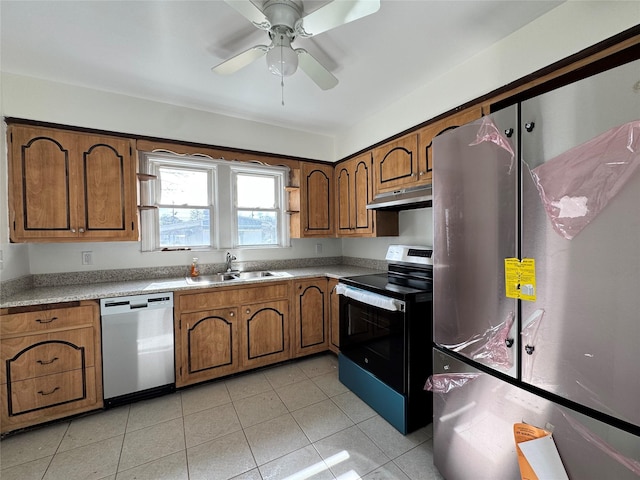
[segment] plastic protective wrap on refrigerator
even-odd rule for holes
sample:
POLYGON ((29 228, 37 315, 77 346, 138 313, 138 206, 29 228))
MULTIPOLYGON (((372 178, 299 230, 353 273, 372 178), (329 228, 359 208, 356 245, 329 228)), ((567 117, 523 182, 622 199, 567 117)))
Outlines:
POLYGON ((566 239, 572 239, 596 217, 619 192, 640 167, 640 119, 615 127, 590 140, 547 161, 531 171, 545 208, 555 230, 566 239))

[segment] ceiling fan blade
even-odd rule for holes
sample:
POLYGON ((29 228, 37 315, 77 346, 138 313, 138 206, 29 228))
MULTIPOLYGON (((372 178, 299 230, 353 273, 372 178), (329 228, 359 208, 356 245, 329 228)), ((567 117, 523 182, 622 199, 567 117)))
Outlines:
POLYGON ((338 83, 338 79, 321 64, 310 54, 305 49, 300 48, 295 50, 298 54, 299 66, 322 90, 327 90, 335 87, 338 83))
POLYGON ((256 27, 267 31, 271 26, 269 21, 261 10, 249 0, 225 0, 225 2, 250 21, 256 27))
POLYGON ((232 74, 246 66, 265 55, 270 48, 264 45, 257 45, 221 63, 216 66, 212 67, 212 71, 218 74, 225 75, 232 74))
POLYGON ((296 30, 299 36, 304 37, 310 37, 374 13, 378 11, 380 7, 380 0, 335 0, 304 17, 301 20, 296 26, 296 30))

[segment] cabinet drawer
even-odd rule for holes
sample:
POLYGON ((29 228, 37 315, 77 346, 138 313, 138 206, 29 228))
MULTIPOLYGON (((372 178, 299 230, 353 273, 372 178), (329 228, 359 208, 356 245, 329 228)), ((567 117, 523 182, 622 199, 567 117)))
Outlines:
POLYGON ((0 368, 0 383, 4 384, 9 381, 17 381, 81 368, 94 365, 94 328, 83 328, 73 330, 40 335, 36 335, 6 339, 0 342, 1 348, 2 368, 0 368))
POLYGON ((289 282, 273 283, 264 282, 259 286, 255 285, 247 286, 241 288, 208 290, 202 293, 181 295, 179 298, 179 307, 181 312, 197 311, 227 307, 232 307, 244 304, 270 300, 280 298, 288 298, 289 292, 289 282))
POLYGON ((95 374, 94 369, 90 368, 85 371, 81 369, 11 383, 3 386, 3 402, 9 400, 5 403, 9 417, 26 414, 39 410, 73 402, 80 402, 86 400, 95 403, 95 374))
POLYGON ((53 329, 67 328, 82 325, 92 325, 97 313, 97 308, 89 305, 75 307, 36 311, 4 315, 0 317, 0 335, 10 335, 22 333, 37 332, 53 329))
POLYGON ((240 302, 244 304, 265 301, 270 301, 276 299, 288 299, 289 293, 289 282, 284 283, 271 284, 242 289, 240 292, 240 302))
POLYGON ((182 312, 189 311, 197 311, 217 308, 237 306, 239 303, 239 290, 228 290, 214 291, 208 290, 204 292, 195 294, 181 295, 179 298, 179 307, 182 312))

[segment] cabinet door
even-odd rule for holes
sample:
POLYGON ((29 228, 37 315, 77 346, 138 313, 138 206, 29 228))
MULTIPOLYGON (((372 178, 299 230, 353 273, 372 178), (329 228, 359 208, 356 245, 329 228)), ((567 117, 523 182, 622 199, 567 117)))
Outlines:
POLYGON ((239 367, 237 308, 226 308, 207 311, 182 314, 180 320, 181 363, 176 365, 177 387, 203 381, 237 372, 239 367))
POLYGON ((480 106, 477 106, 452 115, 440 121, 434 123, 425 127, 418 132, 418 142, 419 146, 418 163, 418 184, 430 184, 432 181, 433 157, 433 140, 436 136, 470 122, 479 119, 482 115, 482 110, 480 106))
POLYGON ((329 303, 329 330, 330 332, 329 349, 335 353, 339 353, 339 309, 339 296, 335 290, 339 280, 331 278, 332 279, 328 279, 329 303))
POLYGON ((284 300, 241 306, 241 323, 240 328, 241 348, 241 367, 245 369, 258 367, 285 360, 290 359, 289 326, 289 301, 284 300))
POLYGON ((82 239, 103 240, 138 240, 135 190, 135 164, 130 140, 106 137, 84 136, 80 138, 78 151, 79 155, 79 169, 80 183, 83 187, 80 193, 81 200, 78 204, 79 232, 82 239))
POLYGON ((413 186, 417 180, 418 133, 405 136, 374 149, 375 188, 374 193, 388 192, 402 188, 413 186))
POLYGON ((356 235, 362 236, 373 233, 373 212, 365 207, 373 197, 372 166, 372 154, 368 153, 354 159, 352 166, 353 176, 353 198, 351 214, 353 226, 356 235))
POLYGON ((306 355, 327 350, 329 337, 328 332, 328 309, 327 278, 319 278, 305 281, 298 281, 294 282, 295 302, 295 334, 294 347, 296 356, 306 355))
POLYGON ((301 219, 302 237, 330 237, 335 235, 334 221, 333 216, 334 212, 333 185, 333 166, 309 163, 302 163, 301 173, 301 219))
POLYGON ((68 239, 77 237, 77 219, 76 206, 80 202, 75 186, 77 179, 74 155, 75 147, 73 134, 48 129, 11 126, 8 132, 10 149, 9 170, 9 209, 11 241, 21 241, 28 239, 68 239))
POLYGON ((351 167, 352 162, 348 161, 343 163, 337 167, 335 173, 337 198, 336 199, 336 220, 337 218, 336 233, 340 236, 347 236, 351 234, 352 227, 351 223, 352 215, 352 207, 353 187, 351 167))

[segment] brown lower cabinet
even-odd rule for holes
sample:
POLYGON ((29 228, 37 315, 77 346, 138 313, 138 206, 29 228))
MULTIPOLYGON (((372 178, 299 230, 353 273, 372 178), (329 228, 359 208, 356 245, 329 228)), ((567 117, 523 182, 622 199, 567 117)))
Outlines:
POLYGON ((97 302, 88 301, 54 306, 41 306, 30 309, 5 309, 0 312, 0 357, 2 364, 0 371, 0 429, 2 433, 92 410, 101 408, 103 404, 102 393, 101 351, 99 310, 97 302))
POLYGON ((238 287, 218 287, 190 292, 175 292, 176 386, 180 387, 279 362, 291 358, 289 308, 290 282, 272 282, 238 287))
POLYGON ((294 303, 294 356, 297 357, 327 350, 329 345, 329 335, 328 310, 329 306, 328 285, 326 276, 316 278, 294 281, 293 287, 294 303))

